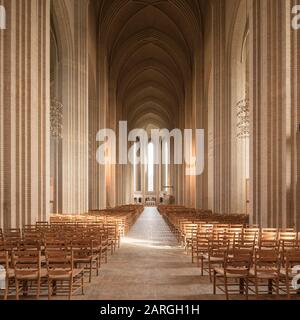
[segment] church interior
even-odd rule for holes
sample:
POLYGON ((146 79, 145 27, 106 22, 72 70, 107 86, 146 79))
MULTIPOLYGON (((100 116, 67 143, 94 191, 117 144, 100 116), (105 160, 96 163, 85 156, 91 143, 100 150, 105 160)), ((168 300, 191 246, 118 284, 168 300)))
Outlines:
POLYGON ((0 299, 13 300, 296 300, 300 297, 300 30, 293 28, 298 0, 4 0, 0 0, 1 15, 5 25, 0 31, 0 299), (168 139, 158 135, 157 145, 151 137, 154 132, 170 132, 168 139), (201 158, 202 170, 196 172, 196 154, 201 158), (184 133, 179 140, 175 133, 184 133))

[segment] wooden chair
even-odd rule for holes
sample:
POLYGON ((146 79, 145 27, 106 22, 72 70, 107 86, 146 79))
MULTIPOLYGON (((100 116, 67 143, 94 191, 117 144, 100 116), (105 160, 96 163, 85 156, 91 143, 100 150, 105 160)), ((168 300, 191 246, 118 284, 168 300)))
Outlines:
POLYGON ((281 256, 278 248, 273 250, 267 249, 257 249, 255 252, 254 269, 250 273, 251 276, 249 281, 254 282, 256 298, 258 299, 261 292, 265 294, 271 294, 275 291, 277 298, 279 297, 279 285, 281 262, 281 256), (260 288, 265 289, 268 289, 260 292, 260 288))
POLYGON ((279 232, 278 236, 278 240, 280 241, 287 240, 297 240, 297 234, 296 232, 292 232, 288 231, 290 232, 279 232))
POLYGON ((64 251, 68 250, 68 247, 64 240, 60 240, 47 238, 44 243, 45 249, 45 251, 64 251))
POLYGON ((5 229, 3 234, 4 238, 4 240, 16 241, 20 242, 21 240, 21 230, 18 228, 13 228, 9 229, 5 229))
POLYGON ((204 255, 208 255, 209 244, 209 240, 213 239, 212 238, 212 233, 208 232, 198 232, 196 238, 196 243, 193 244, 192 253, 192 264, 196 258, 198 268, 199 267, 201 267, 201 275, 203 276, 204 273, 203 264, 204 255), (199 261, 201 261, 201 265, 200 266, 199 261))
POLYGON ((55 251, 49 250, 51 251, 46 251, 46 257, 48 280, 48 299, 51 300, 52 295, 57 295, 58 291, 60 293, 67 294, 69 300, 71 300, 72 294, 81 289, 82 296, 84 293, 84 268, 75 269, 74 266, 73 251, 62 251, 64 250, 55 251), (60 284, 58 287, 58 283, 60 284))
POLYGON ((229 241, 223 240, 209 240, 208 247, 208 253, 203 255, 202 265, 202 269, 201 273, 203 273, 203 270, 207 270, 209 274, 209 277, 211 283, 212 281, 212 276, 214 268, 217 267, 221 266, 224 264, 224 260, 225 254, 229 249, 229 241))
POLYGON ((2 291, 5 293, 3 294, 4 300, 7 300, 8 296, 9 282, 9 256, 7 251, 0 251, 0 273, 5 273, 5 274, 2 279, 0 279, 3 283, 3 287, 0 287, 0 291, 2 291))
POLYGON ((295 250, 292 249, 285 252, 284 261, 284 267, 281 271, 281 279, 284 284, 284 291, 287 295, 289 300, 290 298, 291 300, 292 293, 299 294, 300 292, 300 286, 299 286, 300 280, 300 250, 299 248, 295 250), (298 290, 296 287, 298 284, 299 288, 298 290))
POLYGON ((234 250, 225 252, 224 262, 224 266, 215 268, 214 267, 213 287, 213 293, 216 294, 217 289, 225 293, 227 301, 229 299, 229 294, 245 294, 247 300, 248 300, 249 288, 249 279, 250 269, 252 262, 252 252, 247 250, 239 249, 234 250))
POLYGON ((71 245, 71 249, 73 253, 73 258, 74 264, 76 268, 81 265, 85 266, 84 267, 84 270, 87 270, 89 274, 89 282, 93 281, 92 280, 92 273, 93 269, 96 270, 97 277, 99 274, 99 257, 98 253, 94 251, 94 242, 91 240, 86 240, 80 239, 82 240, 77 240, 73 241, 71 245))
POLYGON ((3 235, 5 246, 6 246, 8 251, 10 252, 13 250, 17 250, 21 242, 21 230, 19 229, 5 229, 3 235))
POLYGON ((258 244, 257 248, 260 250, 271 250, 279 251, 280 245, 280 241, 276 240, 270 240, 260 239, 258 243, 258 244))
POLYGON ((249 241, 255 241, 253 242, 257 243, 260 237, 260 232, 259 228, 245 228, 243 231, 242 239, 249 241))
POLYGON ((42 275, 41 262, 41 251, 26 250, 24 251, 18 251, 13 253, 13 263, 15 279, 16 291, 16 299, 19 300, 19 295, 22 290, 24 295, 27 295, 29 287, 28 284, 29 282, 31 284, 30 288, 33 288, 32 284, 35 283, 36 285, 36 299, 39 299, 40 293, 41 278, 47 274, 42 275), (22 287, 19 285, 22 284, 22 287))
POLYGON ((255 248, 255 239, 250 240, 246 239, 235 240, 233 247, 233 252, 237 251, 235 250, 239 250, 242 252, 247 252, 251 254, 253 256, 255 248))
POLYGON ((106 263, 108 262, 109 241, 108 236, 106 232, 103 230, 99 235, 101 247, 100 258, 100 264, 101 264, 103 260, 105 264, 106 263))

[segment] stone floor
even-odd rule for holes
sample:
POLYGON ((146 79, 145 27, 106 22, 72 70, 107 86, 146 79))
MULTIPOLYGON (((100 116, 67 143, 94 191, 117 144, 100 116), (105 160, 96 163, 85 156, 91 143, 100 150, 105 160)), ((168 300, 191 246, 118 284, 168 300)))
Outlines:
MULTIPOLYGON (((200 277, 199 271, 195 266, 191 264, 191 258, 186 256, 183 249, 179 247, 176 239, 163 219, 155 208, 146 208, 126 237, 122 241, 121 247, 114 256, 110 257, 109 263, 102 268, 99 277, 93 279, 92 283, 86 287, 85 297, 77 297, 83 299, 104 300, 108 299, 117 300, 127 300, 144 299, 149 300, 208 299, 213 298, 212 294, 212 287, 208 280, 208 277, 200 277)), ((216 298, 222 299, 224 296, 217 296, 216 298)))

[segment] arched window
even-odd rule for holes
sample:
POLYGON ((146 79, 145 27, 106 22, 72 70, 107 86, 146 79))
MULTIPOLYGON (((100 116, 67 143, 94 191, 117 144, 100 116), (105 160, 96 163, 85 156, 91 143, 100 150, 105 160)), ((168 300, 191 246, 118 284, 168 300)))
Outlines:
POLYGON ((140 154, 140 142, 138 141, 134 143, 133 148, 134 155, 133 160, 133 172, 134 192, 140 192, 141 190, 141 173, 140 154))
POLYGON ((154 146, 152 142, 151 141, 148 145, 148 192, 154 192, 154 146))
POLYGON ((134 146, 134 152, 133 167, 133 171, 134 187, 134 192, 135 192, 139 191, 137 189, 137 144, 135 141, 134 146))
POLYGON ((169 184, 169 150, 169 146, 168 141, 163 141, 162 146, 162 154, 163 160, 162 165, 163 163, 164 168, 163 172, 164 174, 162 178, 163 182, 163 186, 167 187, 169 184))

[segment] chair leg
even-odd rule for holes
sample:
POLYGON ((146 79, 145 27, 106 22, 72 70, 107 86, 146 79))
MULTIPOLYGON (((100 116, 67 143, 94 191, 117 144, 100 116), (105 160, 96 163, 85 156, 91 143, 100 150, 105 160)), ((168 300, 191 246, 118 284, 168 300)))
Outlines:
POLYGON ((71 300, 73 288, 73 278, 70 279, 69 291, 69 295, 68 299, 71 300))
POLYGON ((16 290, 16 300, 19 300, 19 282, 16 278, 15 282, 16 290))
POLYGON ((288 278, 286 278, 286 288, 287 296, 290 301, 291 298, 290 287, 290 283, 288 278))
POLYGON ((40 279, 38 279, 37 282, 37 290, 36 299, 39 300, 40 294, 40 279))
POLYGON ((259 294, 258 283, 258 279, 259 278, 255 277, 255 286, 256 298, 258 301, 259 298, 259 294))
POLYGON ((89 281, 91 284, 92 278, 92 271, 93 263, 91 259, 90 263, 89 274, 89 281))
POLYGON ((279 278, 276 278, 275 282, 276 288, 276 299, 279 299, 279 278))
POLYGON ((213 294, 216 295, 216 272, 214 269, 213 282, 213 294))
POLYGON ((204 274, 204 258, 205 257, 201 256, 201 276, 205 275, 204 274))
POLYGON ((48 300, 51 300, 52 292, 52 282, 49 278, 48 280, 48 300))
POLYGON ((272 295, 273 291, 273 280, 271 279, 272 280, 268 280, 268 291, 269 295, 272 295))
POLYGON ((227 281, 227 277, 225 275, 224 278, 224 282, 225 290, 226 300, 229 300, 228 285, 227 281))
POLYGON ((84 295, 84 275, 82 275, 81 282, 82 291, 82 295, 84 295))
POLYGON ((101 268, 102 256, 102 250, 100 250, 98 257, 98 268, 100 269, 101 268))
POLYGON ((249 280, 247 277, 245 280, 246 285, 245 289, 246 293, 245 291, 246 296, 246 300, 250 299, 249 298, 249 280))
POLYGON ((212 270, 211 264, 209 261, 209 274, 210 284, 212 281, 212 271, 211 268, 212 270))
POLYGON ((4 299, 5 300, 9 299, 8 298, 8 292, 9 284, 8 283, 9 281, 6 277, 5 284, 4 299))

